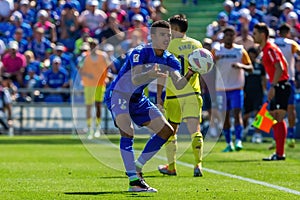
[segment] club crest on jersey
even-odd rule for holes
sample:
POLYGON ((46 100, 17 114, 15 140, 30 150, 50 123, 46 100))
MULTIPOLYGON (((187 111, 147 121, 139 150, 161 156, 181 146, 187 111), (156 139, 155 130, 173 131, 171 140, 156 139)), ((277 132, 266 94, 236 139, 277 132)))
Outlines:
POLYGON ((139 62, 139 56, 141 55, 137 54, 134 54, 133 57, 133 62, 139 62))

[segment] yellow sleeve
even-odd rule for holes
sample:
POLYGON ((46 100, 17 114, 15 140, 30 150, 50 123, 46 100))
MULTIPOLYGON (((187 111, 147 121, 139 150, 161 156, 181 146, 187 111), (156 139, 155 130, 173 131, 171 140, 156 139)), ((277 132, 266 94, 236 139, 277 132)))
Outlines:
POLYGON ((292 50, 292 52, 293 54, 297 52, 297 50, 300 50, 300 47, 296 41, 293 41, 292 46, 291 44, 292 50))
POLYGON ((246 50, 244 48, 242 51, 243 55, 242 56, 242 62, 243 64, 247 65, 251 64, 251 60, 246 50))

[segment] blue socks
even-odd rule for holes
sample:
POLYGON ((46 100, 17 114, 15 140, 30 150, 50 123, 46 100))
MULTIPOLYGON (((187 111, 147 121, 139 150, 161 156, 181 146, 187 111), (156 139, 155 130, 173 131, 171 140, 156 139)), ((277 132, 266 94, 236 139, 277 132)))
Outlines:
POLYGON ((294 136, 296 127, 295 126, 293 127, 288 127, 288 131, 287 135, 288 133, 287 138, 290 139, 294 139, 295 137, 294 136))
POLYGON ((225 139, 227 144, 230 144, 232 140, 231 136, 231 132, 230 129, 224 129, 223 132, 225 139))
POLYGON ((235 125, 235 132, 236 140, 242 140, 243 130, 243 126, 241 125, 235 125))
POLYGON ((134 157, 133 140, 133 138, 121 137, 120 142, 120 148, 121 154, 126 171, 130 181, 133 180, 138 179, 138 177, 136 173, 136 166, 140 168, 142 168, 145 163, 149 160, 159 151, 162 146, 167 140, 166 140, 155 134, 148 141, 142 153, 139 157, 135 163, 134 157))
POLYGON ((162 146, 167 140, 166 140, 162 138, 156 134, 149 139, 142 153, 139 157, 136 162, 136 165, 140 168, 142 168, 145 163, 149 160, 159 151, 162 146))
POLYGON ((120 148, 121 154, 126 171, 129 178, 129 180, 133 180, 138 179, 136 172, 136 169, 134 155, 133 142, 133 138, 121 137, 120 142, 120 148))

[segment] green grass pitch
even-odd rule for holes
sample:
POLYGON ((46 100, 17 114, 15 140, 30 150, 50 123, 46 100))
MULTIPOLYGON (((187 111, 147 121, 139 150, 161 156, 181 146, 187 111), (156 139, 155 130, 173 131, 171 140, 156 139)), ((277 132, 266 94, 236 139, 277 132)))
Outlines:
MULTIPOLYGON (((262 162, 261 158, 273 153, 267 150, 269 143, 258 144, 244 143, 245 149, 240 152, 226 153, 220 153, 226 144, 222 141, 215 142, 206 141, 205 155, 203 165, 205 169, 203 177, 192 178, 193 171, 192 166, 193 158, 188 139, 179 138, 180 150, 177 177, 162 176, 156 169, 158 164, 164 164, 165 153, 164 149, 145 166, 145 179, 153 187, 158 188, 158 193, 127 193, 128 181, 125 175, 118 148, 118 135, 103 136, 99 139, 89 141, 68 135, 56 135, 54 136, 18 136, 12 137, 0 136, 0 199, 106 199, 187 199, 275 199, 300 199, 300 156, 299 145, 294 149, 286 148, 287 160, 275 162, 262 162)), ((142 149, 148 136, 139 136, 135 141, 135 149, 138 151, 142 149)))

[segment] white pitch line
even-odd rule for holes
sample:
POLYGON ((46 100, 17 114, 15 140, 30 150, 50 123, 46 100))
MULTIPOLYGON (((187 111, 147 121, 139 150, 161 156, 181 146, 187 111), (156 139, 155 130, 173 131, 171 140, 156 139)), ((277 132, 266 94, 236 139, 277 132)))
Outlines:
MULTIPOLYGON (((223 172, 211 169, 205 168, 203 168, 203 170, 211 173, 220 175, 228 177, 237 179, 248 182, 264 186, 278 190, 293 194, 298 195, 300 195, 300 191, 295 190, 288 188, 272 184, 262 181, 260 181, 253 179, 240 176, 223 172)), ((186 167, 193 168, 195 167, 191 164, 177 160, 176 163, 186 167)), ((166 158, 158 155, 156 155, 155 158, 157 158, 161 160, 167 160, 166 158)))
MULTIPOLYGON (((275 189, 281 191, 282 191, 300 196, 300 191, 295 190, 288 188, 272 184, 266 182, 244 177, 232 174, 219 171, 211 169, 206 168, 202 168, 203 170, 211 173, 220 175, 241 180, 247 182, 256 184, 275 189)), ((191 164, 177 160, 176 163, 186 167, 193 168, 195 167, 191 164)), ((155 158, 162 160, 167 161, 167 158, 159 155, 156 155, 155 158)), ((101 143, 100 141, 96 141, 94 140, 91 142, 96 143, 101 143)), ((116 147, 111 143, 109 144, 105 144, 107 145, 116 147)))

